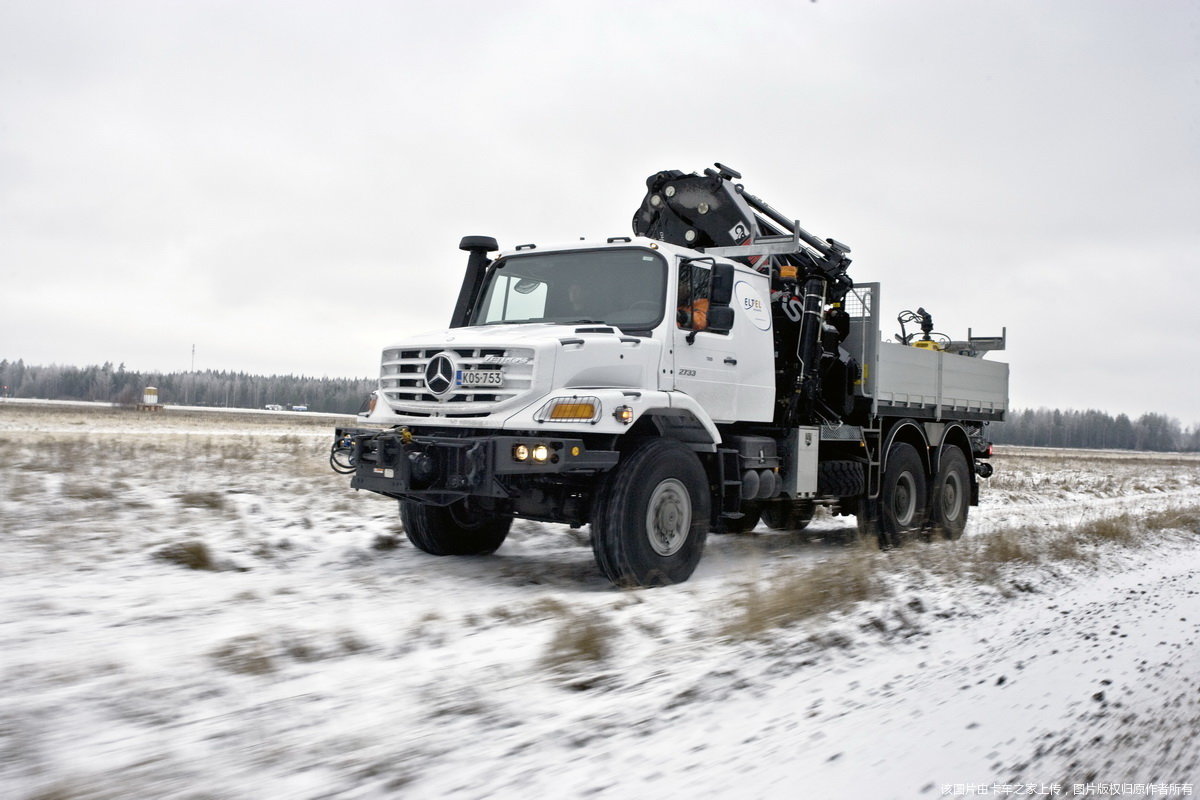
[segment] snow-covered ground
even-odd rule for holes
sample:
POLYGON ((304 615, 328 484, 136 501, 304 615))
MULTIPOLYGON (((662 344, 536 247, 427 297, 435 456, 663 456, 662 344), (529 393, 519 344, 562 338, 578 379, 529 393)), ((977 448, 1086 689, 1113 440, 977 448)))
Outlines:
POLYGON ((961 542, 918 543, 887 554, 855 541, 853 519, 820 516, 806 532, 712 536, 696 576, 684 585, 651 590, 616 591, 597 573, 585 530, 521 522, 495 556, 459 559, 427 557, 404 540, 393 501, 353 492, 325 463, 333 418, 5 404, 0 415, 0 798, 75 800, 108 798, 661 797, 930 797, 1060 791, 1122 789, 1126 796, 1188 796, 1200 781, 1200 462, 1186 456, 1007 449, 961 542))

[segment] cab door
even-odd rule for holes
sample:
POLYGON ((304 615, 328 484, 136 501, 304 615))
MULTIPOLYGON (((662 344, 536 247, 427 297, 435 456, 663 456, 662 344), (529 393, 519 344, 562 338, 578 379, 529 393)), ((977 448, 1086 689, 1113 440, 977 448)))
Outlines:
POLYGON ((708 314, 711 298, 712 271, 709 263, 683 259, 680 264, 674 308, 676 315, 672 338, 674 365, 674 388, 689 395, 702 405, 713 420, 719 422, 736 421, 738 417, 738 389, 740 375, 735 332, 731 331, 719 333, 708 330, 708 314))

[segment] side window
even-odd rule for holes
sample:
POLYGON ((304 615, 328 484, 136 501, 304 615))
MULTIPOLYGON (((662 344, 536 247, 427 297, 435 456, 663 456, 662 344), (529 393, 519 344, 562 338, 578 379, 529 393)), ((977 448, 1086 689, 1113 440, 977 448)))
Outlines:
POLYGON ((677 326, 682 329, 700 331, 707 329, 711 272, 707 266, 693 262, 684 262, 680 265, 677 301, 677 326))

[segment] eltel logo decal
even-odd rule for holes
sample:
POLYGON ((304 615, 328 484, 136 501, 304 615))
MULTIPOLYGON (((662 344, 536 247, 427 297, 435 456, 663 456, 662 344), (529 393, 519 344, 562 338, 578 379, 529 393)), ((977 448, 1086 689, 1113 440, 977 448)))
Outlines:
POLYGON ((754 326, 761 330, 769 330, 771 326, 771 317, 764 299, 752 285, 746 281, 739 281, 735 284, 734 291, 736 299, 736 304, 749 319, 754 326))
POLYGON ((430 360, 425 369, 425 379, 427 388, 435 395, 443 395, 449 390, 453 382, 454 368, 450 358, 443 354, 439 354, 430 360))

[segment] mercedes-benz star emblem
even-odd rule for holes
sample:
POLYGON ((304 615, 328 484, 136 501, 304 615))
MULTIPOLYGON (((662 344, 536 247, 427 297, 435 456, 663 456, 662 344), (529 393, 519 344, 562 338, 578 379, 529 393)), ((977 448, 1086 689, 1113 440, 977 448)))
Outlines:
POLYGON ((444 395, 452 386, 454 374, 454 367, 449 357, 440 353, 429 361, 424 372, 427 387, 434 395, 444 395))

